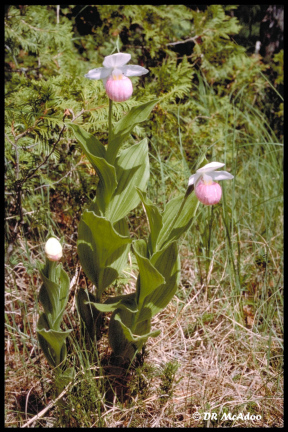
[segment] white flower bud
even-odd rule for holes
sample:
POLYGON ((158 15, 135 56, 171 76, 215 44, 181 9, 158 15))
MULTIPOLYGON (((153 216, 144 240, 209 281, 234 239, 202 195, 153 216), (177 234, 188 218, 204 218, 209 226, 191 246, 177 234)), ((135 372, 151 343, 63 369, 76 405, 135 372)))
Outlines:
POLYGON ((59 261, 62 256, 62 247, 60 243, 57 239, 52 237, 53 238, 48 239, 48 240, 45 245, 45 251, 47 258, 51 261, 59 261))

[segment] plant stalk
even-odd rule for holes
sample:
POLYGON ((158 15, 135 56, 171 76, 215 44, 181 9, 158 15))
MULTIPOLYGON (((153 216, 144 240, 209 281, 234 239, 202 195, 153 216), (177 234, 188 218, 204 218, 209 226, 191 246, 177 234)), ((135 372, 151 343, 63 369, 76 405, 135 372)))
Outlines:
POLYGON ((56 283, 56 270, 57 262, 56 262, 49 260, 46 256, 46 261, 44 270, 43 271, 44 275, 50 280, 54 283, 56 283))
POLYGON ((111 142, 112 132, 112 110, 113 102, 109 97, 109 106, 108 123, 108 147, 110 143, 111 142))

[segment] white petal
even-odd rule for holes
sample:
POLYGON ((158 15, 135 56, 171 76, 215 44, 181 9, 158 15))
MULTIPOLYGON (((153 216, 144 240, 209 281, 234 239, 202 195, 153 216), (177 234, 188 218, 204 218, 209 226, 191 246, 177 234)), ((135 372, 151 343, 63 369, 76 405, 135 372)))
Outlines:
POLYGON ((124 65, 131 59, 131 55, 127 53, 117 53, 106 57, 105 58, 103 62, 103 66, 109 68, 111 68, 120 67, 124 65))
POLYGON ((92 79, 96 79, 96 80, 105 78, 111 75, 113 69, 111 68, 106 68, 100 67, 102 68, 98 68, 90 70, 85 76, 87 78, 92 79))
POLYGON ((226 164, 222 163, 216 162, 213 162, 209 163, 204 166, 196 171, 198 173, 210 172, 222 167, 226 164))
POLYGON ((194 180, 195 174, 194 174, 189 177, 188 186, 193 185, 194 184, 194 180))
POLYGON ((220 180, 224 180, 233 179, 234 177, 233 175, 228 172, 224 171, 213 171, 215 172, 211 172, 210 175, 211 176, 213 180, 219 181, 220 180))
POLYGON ((196 183, 198 179, 201 175, 196 173, 197 174, 194 174, 189 177, 188 186, 190 186, 194 184, 196 184, 196 183))
POLYGON ((143 67, 136 65, 124 65, 126 66, 122 66, 121 69, 122 73, 126 76, 140 76, 148 73, 150 71, 143 67))

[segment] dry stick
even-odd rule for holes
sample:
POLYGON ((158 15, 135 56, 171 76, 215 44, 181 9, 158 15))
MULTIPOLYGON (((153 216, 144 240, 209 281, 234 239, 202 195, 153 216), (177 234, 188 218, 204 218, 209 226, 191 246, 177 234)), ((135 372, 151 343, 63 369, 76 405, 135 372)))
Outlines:
POLYGON ((56 147, 56 146, 59 142, 63 132, 66 126, 64 124, 59 134, 58 138, 53 145, 53 147, 50 153, 47 155, 42 163, 36 167, 32 173, 27 175, 26 178, 21 181, 21 186, 29 179, 31 179, 41 166, 43 166, 47 161, 54 151, 56 147))
POLYGON ((205 29, 200 35, 196 35, 193 37, 189 38, 185 40, 178 41, 166 44, 166 46, 172 46, 189 42, 193 41, 191 42, 197 43, 198 39, 202 37, 203 35, 209 31, 214 30, 210 29, 205 29))
POLYGON ((42 410, 41 412, 36 415, 25 424, 22 426, 20 427, 23 428, 24 428, 28 426, 34 422, 39 419, 59 401, 68 391, 68 390, 73 382, 70 382, 58 397, 54 400, 49 403, 47 407, 42 410))
POLYGON ((196 35, 196 36, 189 38, 185 40, 178 41, 170 43, 167 43, 166 46, 172 46, 180 44, 183 44, 191 41, 196 42, 199 37, 199 36, 196 35))

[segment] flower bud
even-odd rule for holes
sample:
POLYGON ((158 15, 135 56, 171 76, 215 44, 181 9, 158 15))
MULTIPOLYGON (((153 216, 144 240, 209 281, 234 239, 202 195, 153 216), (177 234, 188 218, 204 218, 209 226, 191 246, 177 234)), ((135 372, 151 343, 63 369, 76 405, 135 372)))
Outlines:
POLYGON ((51 261, 59 261, 62 256, 62 247, 60 243, 57 239, 52 237, 53 238, 48 239, 48 240, 45 245, 45 249, 46 257, 51 261))
POLYGON ((206 205, 212 205, 217 204, 220 200, 222 196, 222 191, 221 187, 218 183, 214 182, 207 184, 201 180, 199 180, 195 187, 195 194, 199 201, 206 205))
POLYGON ((105 86, 108 97, 112 100, 116 102, 122 102, 129 99, 131 96, 133 92, 133 88, 131 80, 127 77, 123 75, 119 75, 121 76, 114 78, 116 77, 110 76, 107 80, 105 86))

